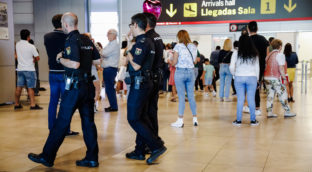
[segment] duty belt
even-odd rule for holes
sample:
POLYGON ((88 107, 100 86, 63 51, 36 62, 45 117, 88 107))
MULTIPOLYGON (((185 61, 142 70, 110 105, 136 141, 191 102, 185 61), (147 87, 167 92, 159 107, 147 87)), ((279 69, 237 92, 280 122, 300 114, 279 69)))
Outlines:
POLYGON ((142 76, 146 79, 151 79, 152 77, 152 72, 147 70, 145 71, 140 71, 142 70, 138 71, 129 71, 129 73, 131 77, 138 76, 142 76))

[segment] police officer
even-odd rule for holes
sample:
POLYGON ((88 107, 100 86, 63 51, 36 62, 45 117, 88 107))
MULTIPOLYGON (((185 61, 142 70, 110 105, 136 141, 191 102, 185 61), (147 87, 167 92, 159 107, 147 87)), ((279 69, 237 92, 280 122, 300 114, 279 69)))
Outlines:
POLYGON ((163 56, 164 46, 162 39, 159 34, 155 32, 155 28, 157 20, 155 16, 156 15, 154 15, 150 13, 144 13, 147 19, 147 22, 146 37, 150 38, 153 42, 155 47, 155 56, 152 68, 154 85, 152 90, 151 97, 149 100, 148 110, 147 111, 147 116, 148 114, 150 120, 155 134, 160 138, 158 135, 158 116, 157 118, 158 109, 159 89, 161 85, 163 76, 162 68, 164 64, 163 56))
POLYGON ((146 160, 147 164, 151 164, 162 154, 166 151, 166 147, 164 145, 155 133, 149 121, 146 117, 146 109, 148 104, 148 100, 151 95, 151 91, 153 87, 152 69, 154 58, 155 52, 155 48, 153 43, 151 39, 146 37, 145 32, 147 24, 147 20, 145 15, 141 13, 135 15, 131 17, 130 32, 128 35, 128 50, 127 57, 129 68, 129 72, 131 79, 131 87, 127 103, 127 115, 128 121, 130 125, 135 131, 137 133, 137 137, 136 141, 140 140, 144 144, 137 144, 135 151, 126 154, 126 157, 130 159, 144 160, 145 158, 144 147, 137 147, 146 144, 152 152, 149 158, 146 160), (134 45, 130 43, 131 35, 136 36, 136 41, 134 45))
POLYGON ((78 19, 75 14, 69 12, 62 15, 62 27, 65 33, 69 33, 65 43, 64 55, 63 59, 59 53, 57 59, 64 67, 66 76, 65 81, 66 82, 64 95, 62 97, 60 108, 56 122, 50 132, 41 154, 34 154, 32 153, 28 154, 28 158, 36 163, 40 163, 48 167, 52 167, 56 156, 56 154, 64 139, 70 124, 72 116, 76 109, 78 108, 81 117, 83 134, 84 140, 87 147, 86 157, 81 160, 76 161, 76 166, 97 167, 98 165, 98 153, 97 132, 94 120, 94 112, 93 110, 95 89, 92 82, 91 73, 91 67, 92 63, 96 64, 100 64, 100 56, 97 50, 89 38, 79 34, 77 27, 78 19))
MULTIPOLYGON (((163 56, 163 42, 160 36, 156 33, 154 29, 157 21, 156 16, 150 13, 143 13, 146 17, 147 21, 146 36, 146 37, 151 39, 154 45, 155 49, 155 54, 154 61, 152 67, 152 72, 153 86, 151 90, 151 95, 149 99, 148 98, 148 103, 146 109, 146 113, 145 117, 148 118, 149 124, 154 133, 163 144, 165 143, 161 140, 161 139, 158 134, 158 119, 157 115, 158 109, 158 105, 159 93, 160 83, 162 83, 162 66, 164 65, 163 56)), ((142 148, 147 146, 145 145, 144 145, 142 139, 141 141, 137 135, 136 142, 136 148, 142 148)), ((143 153, 149 153, 149 152, 148 148, 144 148, 145 152, 143 153)))

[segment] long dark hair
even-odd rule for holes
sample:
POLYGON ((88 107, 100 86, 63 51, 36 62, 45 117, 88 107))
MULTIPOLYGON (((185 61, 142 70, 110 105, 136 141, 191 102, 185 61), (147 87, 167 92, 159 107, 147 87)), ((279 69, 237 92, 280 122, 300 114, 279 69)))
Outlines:
POLYGON ((287 43, 284 48, 284 53, 286 57, 290 57, 290 56, 292 52, 292 45, 289 43, 287 43))
POLYGON ((245 62, 251 61, 253 63, 257 57, 258 56, 258 52, 254 44, 248 35, 241 35, 239 39, 238 58, 240 58, 245 62))

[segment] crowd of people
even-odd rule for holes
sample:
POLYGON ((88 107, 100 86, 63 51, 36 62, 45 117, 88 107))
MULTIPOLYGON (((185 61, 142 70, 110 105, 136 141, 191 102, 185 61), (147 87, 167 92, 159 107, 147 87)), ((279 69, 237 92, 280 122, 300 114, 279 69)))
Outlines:
MULTIPOLYGON (((260 109, 260 90, 263 85, 267 93, 266 102, 267 118, 278 117, 273 112, 273 104, 274 96, 277 95, 285 111, 284 116, 289 118, 297 115, 290 110, 289 103, 294 102, 293 93, 293 85, 298 58, 290 43, 286 44, 282 54, 283 43, 280 39, 270 38, 268 42, 265 37, 257 34, 258 28, 256 21, 249 22, 247 29, 241 35, 238 41, 225 40, 222 49, 219 45, 210 55, 210 60, 198 51, 198 41, 192 41, 189 34, 186 30, 180 30, 177 34, 178 42, 165 45, 159 35, 155 31, 157 19, 152 13, 138 13, 132 17, 122 55, 117 40, 117 30, 113 29, 108 30, 107 35, 109 43, 104 47, 93 39, 90 33, 80 34, 77 28, 78 18, 74 13, 56 14, 51 20, 55 30, 44 36, 44 43, 48 55, 49 67, 50 100, 48 114, 49 129, 50 133, 41 154, 30 153, 28 157, 33 161, 51 167, 55 159, 58 149, 67 135, 76 135, 80 133, 70 130, 70 120, 77 108, 81 116, 83 135, 87 148, 86 157, 76 162, 77 166, 98 167, 98 154, 97 133, 94 121, 94 113, 98 110, 102 83, 110 105, 103 110, 112 113, 118 111, 117 93, 122 88, 127 91, 127 119, 129 124, 136 133, 135 149, 125 155, 127 159, 144 160, 146 155, 150 154, 146 161, 150 165, 167 150, 158 132, 158 104, 159 94, 171 90, 170 101, 174 102, 178 101, 177 120, 170 125, 174 127, 181 128, 185 125, 183 120, 186 102, 189 102, 193 118, 192 123, 195 127, 199 125, 195 96, 196 91, 203 92, 204 97, 216 97, 219 91, 219 101, 224 103, 235 101, 231 98, 230 91, 231 85, 237 98, 236 119, 231 123, 236 126, 242 125, 242 116, 244 111, 250 113, 250 122, 251 126, 260 125, 255 116, 263 114, 260 109), (60 108, 57 116, 57 107, 60 100, 60 108), (220 84, 217 92, 217 83, 218 79, 220 84)), ((17 83, 14 109, 21 109, 20 97, 22 88, 26 86, 30 99, 30 109, 42 109, 34 100, 34 90, 38 76, 35 71, 35 64, 39 59, 39 54, 35 46, 29 43, 31 33, 27 30, 20 31, 21 41, 16 43, 17 69, 17 83)))

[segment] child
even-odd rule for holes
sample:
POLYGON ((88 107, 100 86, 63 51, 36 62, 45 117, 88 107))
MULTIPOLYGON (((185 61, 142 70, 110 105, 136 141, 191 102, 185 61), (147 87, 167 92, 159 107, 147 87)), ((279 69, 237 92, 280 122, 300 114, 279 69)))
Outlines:
POLYGON ((209 96, 208 91, 208 86, 209 88, 209 89, 213 91, 212 93, 215 98, 216 94, 216 93, 212 85, 212 81, 215 76, 215 70, 213 66, 212 64, 211 66, 209 59, 205 59, 204 61, 205 65, 204 64, 204 69, 203 73, 201 77, 202 81, 204 81, 205 89, 205 96, 207 97, 209 96))

